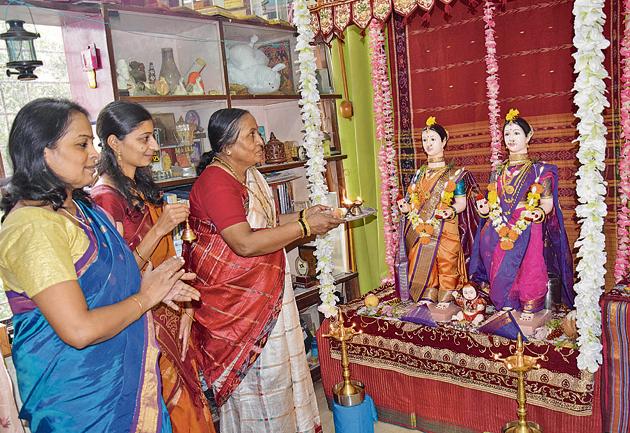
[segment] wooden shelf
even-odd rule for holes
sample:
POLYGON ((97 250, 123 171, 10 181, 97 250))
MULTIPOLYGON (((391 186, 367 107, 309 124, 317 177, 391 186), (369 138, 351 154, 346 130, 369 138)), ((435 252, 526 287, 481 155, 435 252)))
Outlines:
MULTIPOLYGON (((294 161, 290 162, 275 164, 265 164, 258 167, 258 170, 262 173, 267 173, 275 171, 279 171, 291 169, 303 166, 305 165, 306 161, 294 161)), ((348 155, 341 154, 336 155, 332 155, 329 157, 325 157, 325 161, 334 161, 346 159, 348 155)))
MULTIPOLYGON (((232 104, 243 106, 252 105, 270 105, 293 101, 297 101, 300 99, 300 95, 266 94, 258 94, 254 95, 231 95, 232 104)), ((327 94, 325 95, 320 95, 320 99, 326 100, 342 99, 340 94, 327 94)))
POLYGON ((168 96, 126 96, 120 95, 119 100, 140 103, 159 103, 186 102, 197 103, 201 101, 227 101, 227 95, 190 95, 168 96))
MULTIPOLYGON (((286 163, 262 165, 257 169, 262 173, 268 173, 270 172, 287 170, 303 166, 305 165, 306 161, 294 161, 286 163)), ((179 178, 160 180, 156 180, 156 184, 160 187, 165 188, 187 185, 194 183, 197 178, 196 176, 194 177, 179 178)), ((338 155, 333 155, 324 159, 327 161, 334 161, 346 159, 348 155, 340 154, 338 155)), ((283 180, 280 182, 286 182, 289 180, 283 180)), ((272 181, 271 183, 280 183, 272 181)))
MULTIPOLYGON (((295 295, 295 298, 298 309, 301 311, 313 305, 317 305, 319 302, 319 285, 315 285, 306 289, 295 295)), ((335 275, 335 279, 334 284, 336 285, 344 283, 358 277, 358 272, 346 272, 339 274, 335 275)))
POLYGON ((179 186, 192 184, 197 178, 197 176, 193 177, 181 177, 170 179, 155 181, 158 186, 162 188, 166 188, 179 186))

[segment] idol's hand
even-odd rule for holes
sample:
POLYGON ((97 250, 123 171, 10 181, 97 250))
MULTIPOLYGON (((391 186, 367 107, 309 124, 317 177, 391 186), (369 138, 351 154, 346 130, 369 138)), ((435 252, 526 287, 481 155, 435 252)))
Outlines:
POLYGON ((532 221, 535 223, 540 223, 544 220, 546 215, 545 214, 544 210, 541 208, 536 208, 530 212, 532 216, 532 221))
POLYGON ((188 205, 184 203, 177 203, 175 204, 165 204, 162 208, 162 212, 155 225, 157 232, 161 237, 170 234, 174 228, 187 219, 190 213, 188 205))

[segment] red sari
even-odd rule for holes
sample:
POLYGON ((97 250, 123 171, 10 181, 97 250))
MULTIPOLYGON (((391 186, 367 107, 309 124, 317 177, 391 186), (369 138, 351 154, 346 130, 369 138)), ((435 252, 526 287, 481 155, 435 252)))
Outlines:
POLYGON ((193 325, 194 340, 199 346, 201 358, 200 363, 208 384, 214 383, 226 372, 222 385, 215 390, 215 399, 220 407, 238 385, 260 353, 282 306, 282 300, 285 272, 285 258, 282 250, 256 257, 242 257, 233 252, 220 235, 220 231, 234 224, 247 221, 248 195, 244 187, 222 169, 215 167, 208 167, 193 187, 190 198, 191 206, 190 223, 198 238, 190 248, 185 244, 184 255, 187 266, 198 275, 194 287, 201 292, 201 307, 195 310, 196 321, 193 325), (208 194, 209 190, 211 185, 212 197, 208 194))
MULTIPOLYGON (((194 353, 190 342, 187 356, 184 362, 181 361, 182 343, 179 338, 180 314, 162 304, 158 304, 152 311, 155 326, 155 330, 161 353, 159 364, 162 381, 162 394, 170 415, 174 433, 215 433, 210 412, 200 386, 194 353)), ((159 218, 162 209, 147 203, 143 211, 139 211, 129 205, 124 196, 117 190, 109 186, 102 184, 92 188, 91 195, 95 202, 107 211, 114 220, 123 225, 123 237, 132 250, 139 244, 159 218)), ((150 258, 154 267, 175 254, 172 237, 166 236, 161 239, 150 258)))

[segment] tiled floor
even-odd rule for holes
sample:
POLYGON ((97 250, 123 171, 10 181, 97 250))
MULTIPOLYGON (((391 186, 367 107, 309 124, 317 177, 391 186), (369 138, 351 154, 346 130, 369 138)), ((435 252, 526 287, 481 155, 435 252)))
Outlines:
MULTIPOLYGON (((332 413, 328 408, 321 380, 314 384, 317 397, 319 410, 322 423, 323 433, 333 433, 335 432, 332 413)), ((412 430, 393 425, 380 422, 376 422, 374 432, 377 433, 410 433, 414 432, 419 433, 415 430, 412 430)))

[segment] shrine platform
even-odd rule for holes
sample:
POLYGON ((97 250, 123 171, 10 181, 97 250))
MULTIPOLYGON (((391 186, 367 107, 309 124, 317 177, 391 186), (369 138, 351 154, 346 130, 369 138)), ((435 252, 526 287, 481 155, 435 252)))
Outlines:
MULTIPOLYGON (((347 325, 354 322, 363 333, 355 337, 348 347, 352 378, 363 382, 376 404, 380 420, 429 433, 456 433, 499 432, 506 423, 516 419, 516 375, 508 372, 503 363, 494 359, 494 355, 509 356, 515 344, 506 338, 458 328, 449 324, 441 324, 434 328, 402 321, 395 318, 364 315, 365 309, 362 298, 343 306, 347 325)), ((577 369, 577 350, 573 345, 557 345, 552 342, 531 340, 526 346, 525 354, 545 357, 539 370, 530 371, 525 378, 528 403, 528 419, 539 423, 546 433, 597 433, 603 431, 600 397, 600 373, 593 374, 577 369)), ((321 337, 329 328, 329 321, 325 320, 317 334, 323 386, 327 397, 331 402, 333 385, 341 380, 340 343, 321 337)), ((374 292, 383 303, 397 298, 392 286, 384 286, 374 292)))

